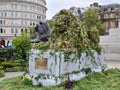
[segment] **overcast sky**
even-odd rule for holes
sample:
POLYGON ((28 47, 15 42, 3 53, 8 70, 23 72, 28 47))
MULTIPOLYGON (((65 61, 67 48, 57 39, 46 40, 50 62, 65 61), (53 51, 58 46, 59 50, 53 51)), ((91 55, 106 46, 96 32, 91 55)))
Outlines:
POLYGON ((47 9, 48 9, 46 14, 47 18, 47 19, 51 19, 54 15, 62 9, 68 9, 73 6, 78 7, 83 7, 90 6, 88 5, 95 3, 93 2, 97 2, 101 5, 109 4, 118 3, 120 4, 120 0, 46 0, 47 4, 47 9))

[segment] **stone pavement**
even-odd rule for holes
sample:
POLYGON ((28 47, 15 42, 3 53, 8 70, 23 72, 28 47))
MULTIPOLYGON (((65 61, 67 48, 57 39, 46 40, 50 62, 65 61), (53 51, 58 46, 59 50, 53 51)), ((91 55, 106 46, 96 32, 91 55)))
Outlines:
POLYGON ((11 78, 23 75, 25 73, 23 72, 7 72, 6 74, 5 72, 5 77, 1 78, 0 79, 0 83, 3 79, 10 78, 11 78))
POLYGON ((108 68, 116 68, 120 69, 120 60, 105 60, 105 64, 107 64, 108 68))

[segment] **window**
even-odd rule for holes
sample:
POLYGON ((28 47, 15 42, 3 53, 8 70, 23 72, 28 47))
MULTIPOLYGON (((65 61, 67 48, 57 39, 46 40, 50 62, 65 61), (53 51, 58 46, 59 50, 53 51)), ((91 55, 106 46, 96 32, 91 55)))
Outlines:
POLYGON ((0 20, 0 25, 5 25, 5 20, 0 20))
POLYGON ((33 23, 33 27, 35 24, 36 23, 33 23))
POLYGON ((7 17, 7 12, 1 12, 1 17, 7 17))
POLYGON ((25 33, 27 33, 27 29, 25 29, 25 33))
POLYGON ((21 33, 23 33, 23 29, 21 29, 21 33))
POLYGON ((117 21, 115 21, 115 27, 118 28, 119 24, 119 22, 117 21))
POLYGON ((21 20, 21 25, 23 25, 23 20, 21 20))
POLYGON ((18 33, 18 28, 15 28, 15 33, 18 33))
POLYGON ((0 25, 2 25, 2 20, 0 20, 0 25))
POLYGON ((16 12, 11 12, 11 17, 15 17, 16 18, 18 13, 16 12))
POLYGON ((15 17, 17 17, 17 12, 15 12, 15 17))
POLYGON ((34 6, 30 6, 30 11, 35 11, 35 7, 34 6))
POLYGON ((112 15, 108 14, 108 18, 111 18, 111 16, 112 15))
POLYGON ((5 24, 5 19, 4 21, 4 26, 5 24))
POLYGON ((25 21, 25 25, 27 25, 27 21, 25 21))
POLYGON ((4 10, 6 9, 6 5, 4 4, 3 4, 1 5, 0 6, 2 7, 0 7, 3 11, 4 10))
POLYGON ((32 18, 32 14, 30 14, 30 18, 32 18))
POLYGON ((11 13, 11 17, 14 17, 14 13, 12 11, 11 13))
POLYGON ((14 25, 14 21, 12 19, 11 24, 12 25, 14 25))
POLYGON ((14 29, 12 27, 11 29, 11 33, 14 33, 14 29))
POLYGON ((22 10, 26 10, 27 8, 27 6, 26 5, 22 5, 21 8, 22 10))
POLYGON ((12 4, 11 7, 11 9, 17 9, 17 4, 12 4))
POLYGON ((27 18, 27 13, 21 13, 21 18, 27 18))
POLYGON ((1 33, 3 33, 3 29, 1 27, 0 32, 1 33))
POLYGON ((6 30, 4 28, 4 33, 6 33, 6 30))
POLYGON ((27 18, 27 13, 25 13, 25 18, 27 18))

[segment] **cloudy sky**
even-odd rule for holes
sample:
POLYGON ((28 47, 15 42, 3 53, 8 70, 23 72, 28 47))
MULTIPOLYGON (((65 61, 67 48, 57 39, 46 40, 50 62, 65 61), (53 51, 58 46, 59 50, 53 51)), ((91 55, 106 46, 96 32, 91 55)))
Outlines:
POLYGON ((47 12, 46 16, 47 14, 47 19, 51 19, 54 15, 62 9, 68 9, 73 6, 78 7, 84 7, 88 6, 93 3, 96 2, 97 2, 101 5, 109 4, 118 3, 120 4, 120 0, 46 0, 47 4, 47 8, 48 8, 47 12))

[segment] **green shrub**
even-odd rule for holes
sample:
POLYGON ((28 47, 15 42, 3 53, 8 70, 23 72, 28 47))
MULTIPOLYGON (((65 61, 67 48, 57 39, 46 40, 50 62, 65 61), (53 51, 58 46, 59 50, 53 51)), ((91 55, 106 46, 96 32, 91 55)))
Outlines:
POLYGON ((4 71, 2 70, 0 70, 0 77, 4 77, 5 75, 4 71))
POLYGON ((5 67, 3 68, 8 68, 13 67, 13 63, 5 61, 1 63, 1 66, 5 67))
POLYGON ((4 69, 3 68, 3 66, 0 66, 0 70, 4 69))
POLYGON ((23 78, 23 81, 22 81, 24 85, 32 85, 32 80, 31 80, 27 78, 23 78))
POLYGON ((11 60, 10 59, 14 60, 16 58, 15 55, 16 52, 15 49, 3 48, 1 48, 0 51, 0 60, 4 61, 5 60, 9 60, 7 59, 11 60))
POLYGON ((16 66, 22 66, 21 63, 18 62, 18 63, 13 62, 13 66, 15 67, 16 66))
POLYGON ((14 60, 14 63, 21 63, 21 60, 14 60))
POLYGON ((5 72, 16 72, 25 71, 25 68, 21 67, 14 67, 10 68, 7 68, 6 67, 5 72))
POLYGON ((16 52, 15 56, 16 56, 17 59, 20 59, 27 60, 28 54, 29 49, 30 51, 30 38, 26 35, 28 34, 22 33, 22 36, 18 37, 17 38, 13 40, 13 44, 15 48, 16 52))

